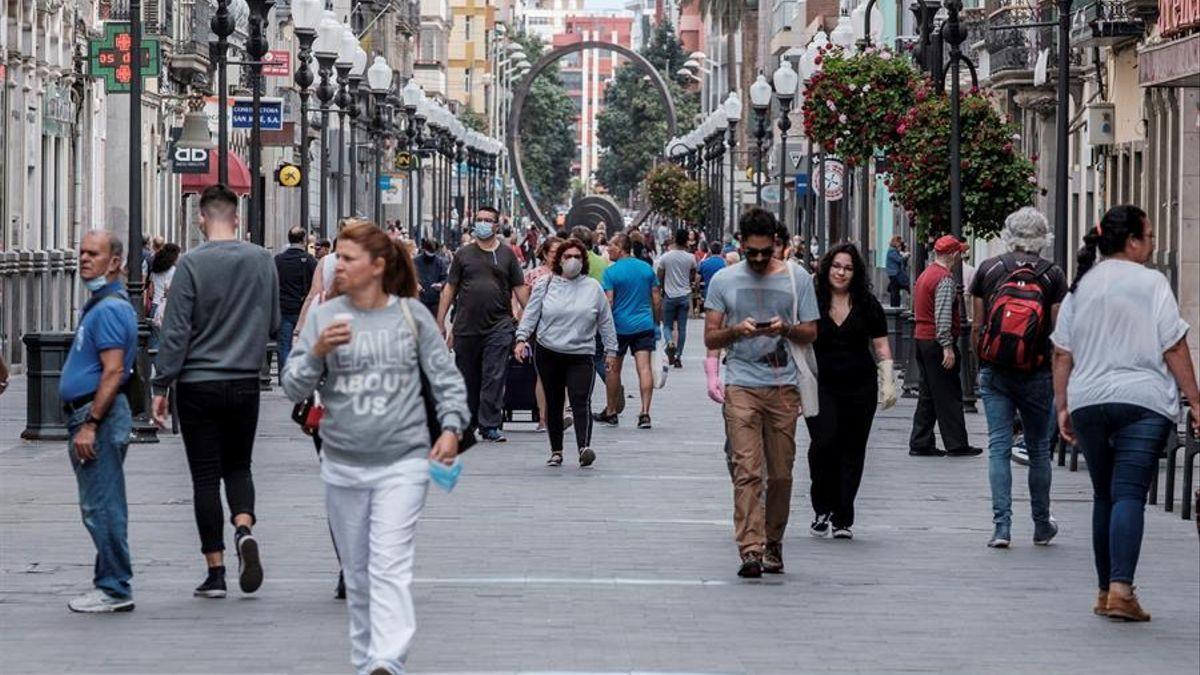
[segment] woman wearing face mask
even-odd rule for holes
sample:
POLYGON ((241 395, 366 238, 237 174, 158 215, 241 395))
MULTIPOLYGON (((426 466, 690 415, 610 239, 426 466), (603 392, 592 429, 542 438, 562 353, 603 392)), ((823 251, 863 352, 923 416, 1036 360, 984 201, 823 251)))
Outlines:
POLYGON ((1111 208, 1084 238, 1085 247, 1078 254, 1075 282, 1060 307, 1051 341, 1055 346, 1053 377, 1057 418, 1062 438, 1083 448, 1093 488, 1092 548, 1099 589, 1093 612, 1116 620, 1150 621, 1134 593, 1133 582, 1142 543, 1145 502, 1167 437, 1175 432, 1182 390, 1192 405, 1192 432, 1200 434, 1200 416, 1196 413, 1200 395, 1186 338, 1190 326, 1182 317, 1168 281, 1162 273, 1145 267, 1155 248, 1155 232, 1145 212, 1136 206, 1124 205, 1111 208))
POLYGON ((562 465, 564 425, 563 417, 564 399, 570 399, 580 466, 585 467, 594 463, 596 456, 591 444, 592 419, 590 398, 594 387, 595 372, 594 368, 595 336, 599 331, 610 368, 615 368, 617 337, 609 303, 599 283, 588 276, 587 249, 578 239, 569 239, 560 246, 552 264, 554 274, 542 280, 534 290, 516 333, 515 358, 522 363, 528 356, 528 341, 536 330, 535 364, 545 392, 547 424, 551 453, 546 465, 556 467, 562 465))
POLYGON ((811 498, 815 516, 809 532, 814 536, 853 539, 854 503, 863 471, 866 447, 878 401, 885 411, 897 402, 892 358, 883 308, 871 292, 863 259, 854 244, 842 244, 831 249, 822 260, 816 282, 816 292, 820 314, 817 339, 814 346, 818 367, 819 415, 806 419, 811 439, 808 458, 812 483, 811 498))
POLYGON ((329 522, 341 556, 347 590, 351 660, 356 672, 380 675, 401 673, 416 628, 411 590, 415 533, 430 479, 430 460, 451 464, 458 451, 458 435, 469 419, 465 386, 429 313, 416 301, 417 287, 414 270, 406 248, 393 242, 375 224, 359 222, 344 229, 337 243, 336 287, 340 295, 321 304, 312 313, 284 370, 283 389, 292 401, 300 402, 319 389, 326 411, 321 423, 324 456, 321 467, 329 522), (426 375, 442 431, 438 438, 430 439, 420 375, 426 375))
MULTIPOLYGON (((551 236, 541 243, 536 250, 536 258, 540 264, 536 267, 525 272, 525 285, 531 289, 535 288, 539 282, 554 273, 552 266, 559 247, 564 241, 560 238, 551 236)), ((545 432, 547 424, 547 411, 544 387, 540 377, 538 377, 535 389, 535 395, 539 410, 539 420, 536 430, 538 432, 545 432)), ((514 299, 514 316, 521 317, 521 309, 514 299)))

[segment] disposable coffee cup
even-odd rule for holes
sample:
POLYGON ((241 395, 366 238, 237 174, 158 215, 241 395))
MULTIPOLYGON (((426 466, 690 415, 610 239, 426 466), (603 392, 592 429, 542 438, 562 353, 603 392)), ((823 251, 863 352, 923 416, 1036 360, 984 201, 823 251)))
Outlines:
POLYGON ((343 312, 334 315, 333 319, 335 323, 345 323, 350 324, 353 322, 354 316, 352 313, 343 312))

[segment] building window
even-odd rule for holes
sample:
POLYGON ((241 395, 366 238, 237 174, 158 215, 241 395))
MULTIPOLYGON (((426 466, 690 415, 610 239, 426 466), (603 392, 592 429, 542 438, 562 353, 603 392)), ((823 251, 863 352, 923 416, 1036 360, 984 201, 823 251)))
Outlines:
POLYGON ((464 32, 465 36, 464 39, 469 42, 472 38, 472 15, 467 15, 464 19, 464 32))
POLYGON ((469 97, 472 90, 472 69, 468 67, 464 69, 464 90, 469 97))
POLYGON ((441 63, 445 62, 446 39, 443 31, 433 26, 420 28, 418 50, 416 60, 422 63, 441 63))

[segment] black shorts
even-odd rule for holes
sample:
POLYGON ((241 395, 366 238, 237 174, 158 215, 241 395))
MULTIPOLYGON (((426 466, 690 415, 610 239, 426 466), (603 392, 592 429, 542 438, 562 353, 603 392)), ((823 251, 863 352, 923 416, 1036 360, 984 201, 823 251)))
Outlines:
POLYGON ((654 352, 656 344, 655 331, 652 330, 628 335, 618 335, 618 344, 617 355, 622 357, 628 352, 654 352))

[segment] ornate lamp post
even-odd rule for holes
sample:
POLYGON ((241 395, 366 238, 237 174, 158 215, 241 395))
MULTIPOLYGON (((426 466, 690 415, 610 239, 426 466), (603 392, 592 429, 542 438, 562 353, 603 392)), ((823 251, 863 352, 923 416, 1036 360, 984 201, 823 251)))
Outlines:
POLYGON ((349 74, 349 96, 351 101, 349 111, 350 120, 349 143, 349 162, 350 166, 349 179, 350 184, 349 193, 349 215, 358 216, 357 200, 358 194, 357 159, 358 152, 357 143, 357 120, 361 115, 362 111, 360 107, 360 88, 366 73, 368 55, 356 40, 352 61, 353 65, 349 74))
POLYGON ((756 197, 756 206, 762 207, 762 182, 763 148, 765 139, 767 135, 767 117, 769 110, 772 90, 764 75, 760 73, 750 89, 751 104, 756 116, 757 126, 755 133, 757 150, 756 155, 755 181, 756 197))
POLYGON ((424 179, 422 150, 425 140, 424 135, 426 125, 430 112, 430 102, 422 90, 421 99, 414 114, 411 119, 414 125, 414 144, 413 148, 418 158, 416 167, 415 180, 410 182, 416 186, 416 229, 411 231, 425 232, 424 205, 424 179))
MULTIPOLYGON (((821 167, 821 160, 812 139, 808 139, 808 146, 806 156, 806 166, 810 187, 805 197, 805 214, 801 235, 805 242, 805 258, 810 257, 811 249, 808 239, 822 240, 824 233, 824 195, 819 195, 822 202, 818 205, 818 185, 823 191, 823 185, 817 181, 814 172, 814 155, 817 156, 815 163, 817 167, 821 167)), ((801 79, 805 86, 819 70, 816 58, 828 43, 828 38, 822 29, 814 37, 801 56, 798 65, 801 79)), ((825 247, 821 246, 819 250, 823 251, 825 247)))
POLYGON ((337 58, 334 66, 336 70, 338 87, 334 102, 338 109, 337 113, 339 125, 337 162, 338 166, 336 186, 336 193, 337 202, 335 211, 343 218, 348 212, 344 209, 346 188, 346 162, 347 158, 346 123, 347 115, 354 102, 349 91, 349 76, 354 64, 355 51, 359 48, 359 42, 353 30, 346 24, 342 24, 343 33, 340 40, 337 58))
MULTIPOLYGON (((229 8, 229 0, 218 0, 217 10, 210 22, 210 27, 216 37, 216 41, 211 44, 210 54, 217 71, 218 123, 218 182, 228 186, 228 75, 225 61, 228 48, 228 38, 235 32, 236 25, 229 8)), ((140 50, 135 50, 131 55, 133 71, 140 84, 140 50)), ((138 12, 134 12, 131 4, 131 16, 137 16, 137 26, 140 34, 140 6, 138 12)), ((135 163, 131 160, 133 168, 140 165, 140 157, 135 163)), ((140 147, 131 149, 140 154, 140 147)), ((135 243, 131 238, 130 247, 134 248, 135 243)), ((140 251, 140 245, 135 250, 140 251)), ((136 40, 141 38, 134 36, 136 40)), ((138 236, 140 240, 140 230, 138 236)))
MULTIPOLYGON (((415 147, 417 132, 415 124, 415 117, 419 106, 424 97, 423 89, 413 79, 409 79, 401 91, 402 104, 407 121, 406 134, 406 149, 412 151, 415 147)), ((415 211, 415 201, 416 191, 411 175, 408 184, 409 193, 408 197, 409 231, 413 232, 418 225, 418 217, 415 211)))
POLYGON ((317 88, 317 97, 320 102, 321 122, 321 157, 320 161, 319 204, 320 211, 319 220, 320 236, 323 240, 329 236, 328 218, 329 214, 328 202, 329 164, 329 140, 330 104, 335 97, 336 91, 331 81, 332 70, 338 57, 343 32, 342 25, 331 10, 324 10, 314 47, 314 54, 318 62, 320 82, 317 88))
POLYGON ((261 245, 265 244, 265 233, 262 170, 261 109, 261 98, 263 91, 263 59, 269 48, 265 33, 269 13, 274 5, 274 0, 247 0, 250 10, 248 39, 246 45, 247 53, 250 57, 252 101, 252 113, 250 147, 250 162, 251 184, 249 211, 249 228, 252 242, 261 245))
POLYGON ((301 190, 300 218, 302 226, 307 230, 310 226, 310 196, 309 111, 310 88, 315 78, 309 65, 312 57, 312 48, 322 16, 322 4, 320 0, 296 0, 292 7, 292 16, 294 24, 294 31, 299 41, 299 50, 297 56, 297 66, 294 76, 294 81, 299 90, 301 130, 300 134, 301 190))
POLYGON ((375 115, 374 120, 376 135, 374 158, 375 177, 373 190, 374 198, 374 219, 377 224, 381 223, 382 212, 381 161, 383 149, 384 114, 385 100, 391 86, 393 74, 384 57, 377 55, 366 72, 367 82, 375 101, 375 115))
POLYGON ((786 225, 786 204, 785 179, 787 163, 787 136, 791 127, 790 114, 790 108, 798 86, 798 76, 789 61, 784 59, 773 75, 774 86, 779 107, 779 117, 777 125, 780 131, 779 176, 779 203, 778 218, 780 223, 786 225))
POLYGON ((742 114, 742 104, 740 98, 736 92, 730 92, 722 105, 727 122, 727 136, 726 141, 728 149, 729 163, 729 170, 728 221, 726 235, 731 237, 737 228, 737 212, 735 198, 736 148, 736 128, 742 114))

